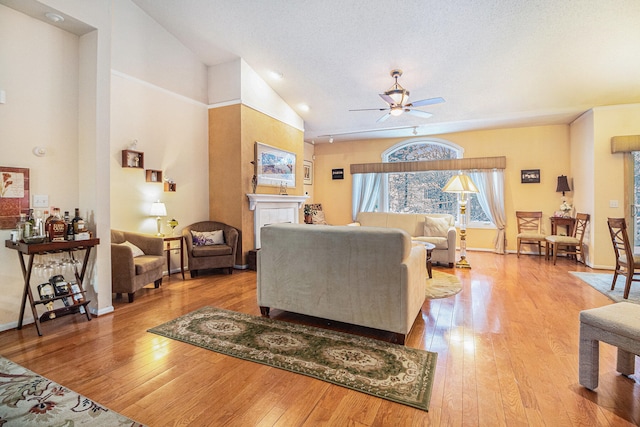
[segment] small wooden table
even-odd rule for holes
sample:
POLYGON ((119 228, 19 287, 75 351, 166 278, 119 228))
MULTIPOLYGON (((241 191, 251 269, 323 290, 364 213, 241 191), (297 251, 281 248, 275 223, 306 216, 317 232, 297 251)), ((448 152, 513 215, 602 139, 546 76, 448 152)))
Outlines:
POLYGON ((427 242, 417 241, 415 242, 419 243, 424 246, 424 247, 426 251, 426 266, 429 278, 432 278, 432 260, 431 262, 432 254, 432 250, 435 249, 435 245, 427 242))
POLYGON ((553 216, 550 217, 551 227, 551 235, 557 235, 558 227, 565 227, 567 236, 573 236, 573 230, 575 226, 576 219, 571 217, 557 217, 553 216))
POLYGON ((184 240, 182 235, 180 236, 173 236, 163 237, 163 239, 166 244, 165 251, 167 255, 167 259, 168 275, 169 277, 171 275, 171 271, 170 258, 171 250, 175 249, 179 249, 180 253, 180 268, 183 280, 185 279, 184 272, 184 240), (170 243, 174 241, 179 241, 179 247, 172 248, 170 243))

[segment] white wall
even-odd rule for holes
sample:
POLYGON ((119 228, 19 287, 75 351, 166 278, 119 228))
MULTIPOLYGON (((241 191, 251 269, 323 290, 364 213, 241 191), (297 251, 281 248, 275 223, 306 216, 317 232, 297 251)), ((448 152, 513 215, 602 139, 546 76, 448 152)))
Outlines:
MULTIPOLYGON (((111 227, 116 229, 156 234, 156 220, 148 215, 151 204, 159 199, 166 204, 168 216, 165 221, 173 217, 180 223, 174 232, 179 233, 183 227, 194 222, 208 219, 208 118, 206 102, 207 98, 207 67, 196 59, 195 55, 129 0, 115 0, 113 4, 113 21, 111 95, 111 145, 109 159, 111 178, 111 227), (173 179, 177 185, 177 192, 165 192, 163 183, 146 183, 144 170, 121 168, 121 153, 135 138, 138 142, 136 150, 144 152, 144 169, 162 170, 164 176, 173 179)), ((163 232, 170 235, 170 231, 163 220, 163 232)), ((173 259, 173 268, 179 264, 179 259, 173 259)))
MULTIPOLYGON (((0 166, 30 168, 30 194, 48 194, 50 205, 71 211, 79 205, 78 178, 78 99, 79 37, 0 5, 0 65, 0 89, 5 90, 7 98, 6 104, 0 104, 0 166), (31 153, 34 146, 43 146, 48 150, 45 157, 37 157, 31 153)), ((3 295, 0 299, 0 329, 6 329, 3 325, 16 326, 23 287, 23 281, 16 252, 4 247, 0 250, 0 279, 3 295)), ((0 240, 9 239, 9 230, 0 230, 0 240)))

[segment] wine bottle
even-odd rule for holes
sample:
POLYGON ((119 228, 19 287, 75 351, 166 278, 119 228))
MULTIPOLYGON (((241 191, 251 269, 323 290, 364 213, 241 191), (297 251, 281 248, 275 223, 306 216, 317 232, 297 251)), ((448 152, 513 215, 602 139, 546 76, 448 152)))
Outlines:
MULTIPOLYGON (((44 283, 39 285, 38 286, 38 291, 41 300, 45 301, 54 298, 55 294, 54 287, 49 283, 44 283)), ((56 316, 54 311, 53 313, 53 301, 50 301, 44 304, 46 308, 49 312, 49 318, 53 320, 56 316)))

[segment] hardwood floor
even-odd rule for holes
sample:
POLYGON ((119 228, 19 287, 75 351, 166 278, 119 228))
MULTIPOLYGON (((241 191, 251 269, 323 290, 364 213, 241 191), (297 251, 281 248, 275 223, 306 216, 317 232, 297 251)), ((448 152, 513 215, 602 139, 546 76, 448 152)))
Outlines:
MULTIPOLYGON (((233 275, 215 274, 182 281, 178 274, 164 279, 161 289, 146 288, 138 293, 133 304, 115 300, 115 313, 88 320, 82 316, 70 316, 43 324, 44 337, 38 337, 33 325, 0 333, 0 352, 3 356, 91 398, 112 409, 151 426, 185 425, 196 426, 311 426, 320 425, 385 426, 389 425, 480 426, 620 426, 640 424, 640 362, 632 379, 615 373, 616 349, 601 343, 600 386, 594 393, 578 385, 578 311, 612 303, 609 299, 567 272, 591 270, 567 259, 559 259, 556 266, 537 256, 498 255, 470 251, 471 270, 440 269, 457 275, 463 283, 463 291, 454 297, 426 302, 405 345, 438 352, 438 362, 429 412, 417 410, 300 375, 230 357, 146 332, 150 328, 207 304, 259 316, 255 292, 255 271, 236 271, 233 275)), ((274 311, 275 318, 340 329, 340 324, 274 311)), ((374 336, 374 331, 346 327, 351 332, 374 336)))

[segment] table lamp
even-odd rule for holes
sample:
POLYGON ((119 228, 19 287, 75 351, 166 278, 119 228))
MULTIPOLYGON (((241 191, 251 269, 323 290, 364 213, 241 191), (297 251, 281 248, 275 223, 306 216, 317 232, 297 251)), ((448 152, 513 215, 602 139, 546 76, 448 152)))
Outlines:
POLYGON ((466 258, 466 226, 467 222, 466 207, 469 193, 478 193, 479 191, 469 176, 463 174, 459 174, 452 177, 443 188, 442 192, 457 193, 459 198, 460 210, 461 217, 460 222, 460 260, 456 263, 456 267, 461 268, 472 268, 466 258))
POLYGON ((156 216, 157 226, 157 236, 163 237, 163 234, 161 232, 161 217, 167 216, 166 208, 164 203, 159 201, 152 203, 150 212, 150 216, 156 216))

